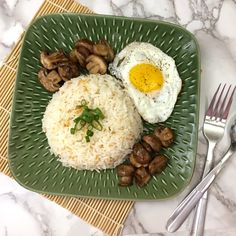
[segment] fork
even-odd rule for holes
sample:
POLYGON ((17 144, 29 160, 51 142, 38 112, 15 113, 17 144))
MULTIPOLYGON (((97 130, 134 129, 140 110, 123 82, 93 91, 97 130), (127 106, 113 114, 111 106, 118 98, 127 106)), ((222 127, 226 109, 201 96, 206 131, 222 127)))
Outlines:
MULTIPOLYGON (((206 113, 205 119, 203 127, 203 133, 206 138, 208 142, 208 152, 206 161, 202 178, 204 178, 212 168, 213 162, 214 148, 218 140, 221 139, 224 133, 224 130, 229 112, 232 103, 233 97, 235 90, 235 86, 234 88, 227 105, 225 109, 224 108, 227 97, 231 87, 230 85, 226 94, 219 110, 218 110, 221 98, 225 88, 226 84, 225 83, 215 106, 214 108, 214 103, 216 99, 217 94, 221 86, 221 83, 217 89, 206 113)), ((202 236, 204 231, 204 226, 206 213, 208 196, 207 190, 200 200, 196 208, 193 220, 191 231, 191 236, 202 236)))
MULTIPOLYGON (((227 161, 231 158, 236 151, 236 142, 234 139, 233 141, 232 134, 231 136, 231 142, 232 140, 230 147, 227 152, 214 168, 204 177, 201 181, 191 192, 188 196, 187 198, 190 200, 193 200, 197 203, 208 189, 225 165, 227 161)), ((190 207, 190 211, 196 205, 192 204, 190 207)), ((231 130, 231 134, 234 132, 232 132, 231 130)))
MULTIPOLYGON (((208 142, 208 151, 205 165, 203 175, 204 178, 212 168, 213 158, 213 154, 214 148, 216 144, 223 136, 226 123, 230 108, 232 103, 233 97, 236 87, 235 86, 228 101, 226 107, 225 105, 231 86, 230 85, 222 101, 223 94, 226 84, 223 87, 217 100, 217 96, 220 90, 221 84, 220 84, 217 89, 212 99, 205 116, 203 128, 203 133, 206 138, 208 142)), ((203 235, 205 216, 206 212, 207 200, 207 193, 206 191, 202 199, 196 197, 194 198, 189 194, 179 205, 170 217, 167 223, 166 229, 170 232, 174 232, 179 228, 190 213, 193 208, 198 202, 199 200, 201 201, 198 206, 196 212, 195 219, 193 226, 198 229, 196 231, 192 230, 192 233, 199 232, 203 235), (200 226, 199 228, 196 226, 200 226)), ((196 194, 200 197, 199 193, 196 194)))

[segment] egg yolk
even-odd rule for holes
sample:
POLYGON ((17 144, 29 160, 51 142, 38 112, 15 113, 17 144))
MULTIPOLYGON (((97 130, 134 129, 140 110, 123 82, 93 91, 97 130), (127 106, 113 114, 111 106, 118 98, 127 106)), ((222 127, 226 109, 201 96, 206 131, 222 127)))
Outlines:
POLYGON ((138 64, 131 68, 131 70, 129 72, 129 78, 133 86, 137 89, 142 92, 151 92, 155 90, 160 90, 164 82, 164 79, 162 73, 159 68, 154 66, 155 65, 147 64, 138 64))

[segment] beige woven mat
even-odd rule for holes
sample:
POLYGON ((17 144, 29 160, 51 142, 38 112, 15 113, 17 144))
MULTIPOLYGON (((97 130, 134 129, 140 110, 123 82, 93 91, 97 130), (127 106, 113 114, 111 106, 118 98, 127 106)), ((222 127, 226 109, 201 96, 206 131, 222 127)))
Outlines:
MULTIPOLYGON (((133 205, 133 201, 109 200, 78 198, 66 197, 50 195, 43 195, 47 198, 69 210, 87 222, 100 229, 108 235, 118 235, 129 212, 133 205)), ((16 72, 19 54, 21 48, 22 40, 24 34, 23 32, 18 42, 0 69, 0 171, 11 177, 10 171, 8 167, 7 158, 7 147, 8 137, 9 119, 11 108, 13 90, 16 76, 16 72)), ((71 0, 45 0, 33 19, 39 16, 51 13, 60 12, 69 12, 92 13, 92 11, 85 7, 71 0)))

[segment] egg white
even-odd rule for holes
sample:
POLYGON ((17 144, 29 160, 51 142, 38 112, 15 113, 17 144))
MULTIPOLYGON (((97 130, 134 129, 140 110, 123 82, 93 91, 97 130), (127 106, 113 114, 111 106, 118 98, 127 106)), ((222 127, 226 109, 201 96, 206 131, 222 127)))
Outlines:
POLYGON ((133 42, 125 47, 121 52, 117 54, 113 62, 109 66, 110 73, 120 79, 121 79, 129 95, 132 99, 138 111, 142 118, 150 123, 154 123, 163 122, 168 119, 172 112, 174 108, 177 98, 182 86, 182 81, 179 76, 175 63, 174 59, 169 56, 163 52, 158 48, 149 43, 139 42, 133 42), (146 93, 142 92, 133 86, 133 85, 130 81, 129 75, 129 71, 135 66, 142 63, 149 64, 157 67, 161 70, 163 75, 164 81, 162 88, 158 90, 146 93))

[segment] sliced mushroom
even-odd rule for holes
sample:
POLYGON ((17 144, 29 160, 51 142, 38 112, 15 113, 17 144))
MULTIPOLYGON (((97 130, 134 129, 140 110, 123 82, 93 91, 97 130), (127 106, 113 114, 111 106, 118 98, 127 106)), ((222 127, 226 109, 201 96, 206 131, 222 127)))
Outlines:
POLYGON ((151 157, 149 153, 147 151, 142 145, 141 143, 136 143, 133 148, 133 155, 136 161, 139 163, 143 165, 143 164, 147 164, 151 161, 151 157))
POLYGON ((133 184, 133 176, 123 176, 119 178, 119 186, 120 186, 124 187, 129 186, 133 184))
MULTIPOLYGON (((134 156, 133 153, 131 153, 129 158, 130 162, 134 167, 138 168, 142 166, 144 164, 139 163, 134 156)), ((148 165, 147 163, 146 166, 148 165)))
POLYGON ((133 175, 135 170, 133 166, 129 164, 122 164, 118 166, 117 169, 117 175, 122 177, 123 176, 131 176, 133 175))
POLYGON ((86 67, 90 74, 105 74, 107 71, 107 65, 103 58, 99 57, 101 56, 93 55, 94 54, 90 55, 86 60, 86 64, 87 63, 86 67))
POLYGON ((148 170, 149 168, 149 173, 152 175, 156 173, 160 173, 164 170, 167 165, 168 159, 166 156, 162 155, 159 155, 157 156, 153 159, 149 165, 148 170))
POLYGON ((64 65, 63 64, 68 62, 68 59, 63 52, 57 52, 49 53, 42 51, 40 55, 40 61, 41 63, 46 69, 51 70, 56 68, 60 65, 64 65))
POLYGON ((173 129, 171 129, 167 127, 159 127, 154 130, 154 132, 155 136, 159 138, 161 142, 164 147, 169 147, 173 142, 174 138, 174 134, 172 130, 173 129))
POLYGON ((143 141, 142 143, 141 141, 142 146, 150 153, 153 151, 152 148, 147 142, 143 141))
POLYGON ((93 50, 93 42, 87 39, 80 39, 82 40, 78 40, 75 44, 75 48, 73 49, 72 50, 69 55, 70 59, 74 62, 78 62, 81 66, 85 68, 86 66, 86 58, 90 55, 92 54, 93 50))
POLYGON ((79 74, 79 70, 76 64, 71 62, 68 63, 68 64, 61 66, 58 67, 58 72, 61 78, 65 81, 70 80, 70 79, 78 76, 79 74))
POLYGON ((92 54, 93 52, 93 42, 88 39, 82 39, 78 40, 75 44, 75 48, 80 48, 82 47, 86 49, 89 54, 92 54))
POLYGON ((141 139, 145 140, 143 141, 150 145, 153 150, 157 152, 159 152, 161 148, 161 141, 153 134, 149 134, 142 137, 144 138, 141 139))
POLYGON ((101 40, 97 43, 93 45, 93 53, 100 56, 104 57, 107 62, 109 62, 113 61, 114 57, 114 52, 113 50, 109 44, 106 40, 103 39, 101 40))
POLYGON ((50 92, 54 92, 58 91, 60 87, 59 83, 62 79, 61 78, 55 70, 50 71, 49 74, 45 68, 43 68, 38 72, 38 76, 39 80, 46 90, 50 92))
POLYGON ((71 50, 69 54, 69 57, 70 61, 75 62, 73 63, 78 63, 79 62, 77 57, 76 52, 77 51, 75 47, 74 49, 71 50))
POLYGON ((85 68, 86 66, 86 59, 90 54, 88 50, 84 47, 78 47, 80 48, 76 48, 72 50, 70 54, 70 58, 74 61, 79 63, 81 66, 85 68))
POLYGON ((142 187, 148 183, 151 177, 151 176, 148 172, 145 167, 141 167, 137 169, 135 173, 135 180, 137 184, 141 187, 142 187))

